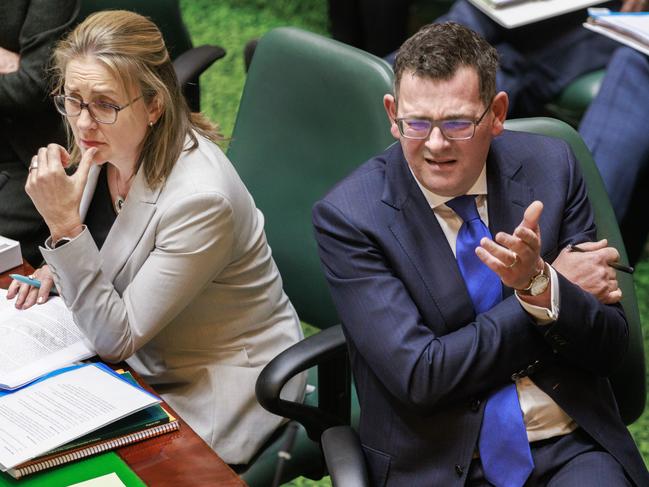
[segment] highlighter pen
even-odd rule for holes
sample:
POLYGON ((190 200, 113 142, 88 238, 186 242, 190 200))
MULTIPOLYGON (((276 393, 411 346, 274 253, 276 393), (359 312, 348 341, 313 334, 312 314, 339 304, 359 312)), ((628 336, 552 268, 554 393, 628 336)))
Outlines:
MULTIPOLYGON (((634 272, 634 268, 617 262, 609 262, 608 265, 613 268, 622 272, 628 273, 630 274, 634 272)), ((568 244, 568 250, 572 252, 586 252, 588 251, 574 244, 568 244)))
MULTIPOLYGON (((19 274, 10 274, 9 277, 19 282, 28 284, 34 287, 39 288, 41 287, 41 281, 37 279, 33 279, 19 274)), ((52 287, 50 291, 50 295, 59 295, 59 294, 55 287, 52 287)))

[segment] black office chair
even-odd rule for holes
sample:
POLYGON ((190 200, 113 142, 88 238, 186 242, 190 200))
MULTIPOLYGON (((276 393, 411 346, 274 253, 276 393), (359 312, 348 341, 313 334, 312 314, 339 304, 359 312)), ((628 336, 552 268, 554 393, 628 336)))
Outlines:
POLYGON ((197 47, 193 47, 189 33, 182 19, 178 0, 81 0, 80 12, 78 18, 79 22, 85 19, 89 14, 103 10, 130 10, 150 18, 160 29, 173 62, 179 82, 192 113, 200 111, 200 99, 199 76, 217 60, 225 56, 226 52, 222 47, 211 45, 204 45, 197 47))
MULTIPOLYGON (((309 429, 322 432, 321 441, 325 461, 334 486, 368 485, 364 459, 358 438, 352 426, 338 422, 321 409, 308 409, 279 399, 279 393, 282 385, 301 369, 302 365, 314 365, 345 348, 345 340, 340 327, 330 328, 299 343, 278 356, 263 370, 257 385, 259 399, 267 409, 299 421, 309 429)), ((600 175, 588 150, 577 132, 565 122, 548 118, 531 118, 507 121, 506 128, 562 138, 569 143, 579 162, 585 179, 597 226, 599 238, 607 238, 610 244, 618 249, 623 263, 628 263, 618 226, 600 175)), ((633 422, 644 412, 646 397, 643 340, 636 297, 632 277, 628 274, 618 273, 618 280, 624 296, 622 301, 629 325, 629 348, 623 363, 610 378, 622 418, 627 425, 633 422)))

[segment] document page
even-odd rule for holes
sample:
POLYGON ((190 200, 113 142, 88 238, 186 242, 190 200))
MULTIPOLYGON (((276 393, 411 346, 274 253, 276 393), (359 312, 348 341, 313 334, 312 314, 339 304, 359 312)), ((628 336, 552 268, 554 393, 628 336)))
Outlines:
POLYGON ((155 396, 117 376, 96 364, 87 364, 36 383, 14 392, 0 397, 0 467, 4 471, 49 451, 59 446, 144 408, 160 402, 155 396))
POLYGON ((589 29, 627 45, 645 54, 649 54, 649 13, 645 12, 624 13, 614 12, 600 14, 588 11, 592 14, 584 26, 589 29))
POLYGON ((490 17, 496 22, 506 28, 510 29, 533 23, 595 5, 606 3, 602 0, 531 0, 518 2, 508 5, 503 4, 499 5, 494 4, 492 0, 469 0, 474 6, 490 17))
POLYGON ((95 354, 85 337, 73 321, 72 315, 60 297, 51 297, 46 303, 34 306, 26 310, 17 310, 14 306, 14 300, 6 300, 6 290, 0 290, 0 389, 13 389, 25 384, 51 371, 90 357, 95 354))

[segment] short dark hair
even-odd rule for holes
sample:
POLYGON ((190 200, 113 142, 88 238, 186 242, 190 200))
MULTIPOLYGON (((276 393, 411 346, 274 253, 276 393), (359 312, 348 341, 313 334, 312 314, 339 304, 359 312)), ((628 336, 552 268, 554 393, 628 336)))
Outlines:
POLYGON ((480 96, 485 105, 489 104, 496 92, 496 72, 498 65, 498 55, 496 50, 484 39, 475 32, 460 24, 453 22, 427 24, 411 37, 404 42, 397 54, 394 66, 394 82, 395 96, 397 96, 401 78, 404 72, 411 71, 417 76, 437 80, 450 80, 459 68, 464 66, 474 68, 478 75, 480 96))

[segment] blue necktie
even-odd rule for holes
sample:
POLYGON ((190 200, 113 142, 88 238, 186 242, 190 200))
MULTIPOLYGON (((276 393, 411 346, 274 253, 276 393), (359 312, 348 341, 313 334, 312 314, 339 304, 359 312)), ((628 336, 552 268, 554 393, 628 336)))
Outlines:
MULTIPOLYGON (((528 478, 534 467, 515 385, 513 382, 494 392, 487 400, 478 444, 485 477, 497 487, 521 487, 528 478)), ((476 314, 486 311, 502 300, 500 278, 477 258, 475 250, 483 237, 491 238, 490 232, 478 214, 475 198, 471 194, 450 199, 446 204, 462 218, 463 222, 457 237, 456 250, 456 259, 475 309, 476 314)))

